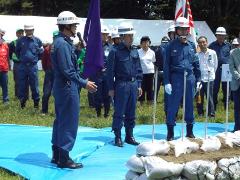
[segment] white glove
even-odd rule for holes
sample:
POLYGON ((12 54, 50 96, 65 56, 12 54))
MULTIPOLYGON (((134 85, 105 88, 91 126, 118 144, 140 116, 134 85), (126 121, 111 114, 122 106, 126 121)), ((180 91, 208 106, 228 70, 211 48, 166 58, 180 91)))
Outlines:
POLYGON ((197 82, 196 87, 197 91, 200 91, 202 87, 202 86, 201 82, 197 82))
POLYGON ((165 86, 165 90, 167 94, 171 95, 172 92, 172 88, 171 84, 166 84, 165 86))

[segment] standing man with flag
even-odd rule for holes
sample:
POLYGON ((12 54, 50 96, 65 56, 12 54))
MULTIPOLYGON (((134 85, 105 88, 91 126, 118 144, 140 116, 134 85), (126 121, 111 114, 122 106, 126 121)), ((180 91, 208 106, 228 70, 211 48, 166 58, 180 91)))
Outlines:
POLYGON ((79 71, 79 67, 77 63, 77 56, 75 53, 75 47, 70 37, 74 37, 76 33, 77 25, 79 24, 78 19, 75 14, 69 11, 64 11, 59 14, 57 19, 57 23, 59 30, 59 34, 54 40, 51 50, 52 64, 54 72, 53 94, 55 101, 55 107, 56 117, 53 124, 52 143, 53 156, 51 162, 57 164, 57 167, 61 168, 65 168, 76 169, 84 166, 80 163, 76 163, 69 157, 69 153, 72 149, 74 145, 76 139, 78 126, 80 106, 79 88, 82 87, 86 88, 88 91, 95 92, 97 87, 93 82, 87 80, 81 79, 79 71))
POLYGON ((134 139, 133 133, 133 129, 135 125, 135 113, 136 109, 137 97, 140 97, 142 93, 141 85, 142 79, 142 70, 138 53, 137 49, 132 47, 134 30, 132 24, 123 24, 118 27, 119 34, 122 38, 122 42, 111 51, 108 58, 108 74, 107 74, 109 85, 109 94, 114 100, 114 113, 113 118, 112 129, 115 135, 115 146, 123 147, 123 143, 121 137, 121 130, 124 123, 126 133, 125 140, 126 143, 134 145, 140 144, 134 139))

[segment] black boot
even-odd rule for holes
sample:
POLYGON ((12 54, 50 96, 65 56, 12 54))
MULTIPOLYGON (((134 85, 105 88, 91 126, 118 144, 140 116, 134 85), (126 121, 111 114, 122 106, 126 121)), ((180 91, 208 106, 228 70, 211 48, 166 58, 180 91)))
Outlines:
POLYGON ((167 125, 167 141, 172 141, 174 138, 174 126, 172 125, 167 125))
POLYGON ((62 168, 76 169, 84 167, 83 166, 83 164, 81 163, 75 163, 69 156, 69 152, 64 150, 60 148, 59 149, 59 160, 57 166, 57 167, 62 168))
POLYGON ((187 132, 186 137, 191 138, 195 138, 195 137, 192 130, 193 130, 193 124, 187 124, 186 126, 187 132))
POLYGON ((96 108, 97 117, 101 117, 101 108, 96 108))
POLYGON ((52 156, 51 163, 57 164, 59 160, 59 148, 57 146, 53 145, 52 146, 52 156))
POLYGON ((37 109, 39 108, 39 101, 34 101, 34 108, 37 109))
POLYGON ((117 129, 112 130, 114 131, 115 136, 115 140, 114 145, 119 147, 123 147, 123 143, 121 137, 121 130, 117 129))
POLYGON ((134 146, 141 144, 137 142, 136 142, 135 138, 133 136, 133 128, 126 128, 125 131, 126 133, 125 142, 129 144, 136 145, 134 146))
POLYGON ((110 107, 105 107, 104 110, 104 118, 106 118, 110 115, 109 114, 110 107))
POLYGON ((22 100, 21 99, 20 104, 22 109, 24 109, 26 105, 26 101, 22 100))

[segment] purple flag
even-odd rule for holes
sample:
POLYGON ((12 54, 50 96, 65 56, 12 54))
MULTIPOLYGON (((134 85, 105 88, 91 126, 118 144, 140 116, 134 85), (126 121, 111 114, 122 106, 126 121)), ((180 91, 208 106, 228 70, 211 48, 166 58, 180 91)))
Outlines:
POLYGON ((104 64, 103 55, 102 38, 101 34, 100 13, 100 0, 91 0, 88 12, 88 16, 86 22, 84 32, 84 41, 85 39, 87 45, 86 48, 86 56, 84 62, 84 67, 83 74, 85 78, 87 78, 95 74, 102 69, 104 64))

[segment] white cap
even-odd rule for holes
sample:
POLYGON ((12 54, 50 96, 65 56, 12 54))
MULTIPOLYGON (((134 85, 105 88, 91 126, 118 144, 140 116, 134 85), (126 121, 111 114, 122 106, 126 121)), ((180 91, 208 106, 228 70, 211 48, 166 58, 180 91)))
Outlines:
POLYGON ((240 43, 240 39, 238 38, 236 38, 232 41, 232 45, 239 45, 240 43))
POLYGON ((171 32, 175 32, 175 27, 176 26, 172 25, 168 28, 168 33, 171 32))
POLYGON ((214 34, 219 35, 227 35, 226 30, 224 27, 219 27, 216 29, 216 33, 214 34))
POLYGON ((34 29, 34 25, 30 24, 26 24, 25 26, 24 24, 24 30, 33 30, 34 29))
POLYGON ((2 36, 5 35, 5 30, 4 30, 0 28, 0 33, 2 36))
POLYGON ((105 25, 101 25, 101 33, 108 34, 110 34, 110 32, 109 28, 105 25))
POLYGON ((115 38, 119 38, 120 36, 118 33, 114 32, 114 34, 113 32, 111 36, 113 40, 114 37, 115 38))
POLYGON ((175 27, 180 27, 187 28, 191 27, 189 25, 189 21, 184 17, 179 17, 175 22, 175 27))
POLYGON ((126 22, 123 23, 122 22, 118 28, 118 32, 120 35, 125 34, 135 34, 136 32, 134 29, 132 24, 128 23, 124 23, 126 22))
POLYGON ((57 25, 63 24, 61 25, 74 24, 79 24, 79 20, 74 13, 73 13, 69 11, 64 11, 60 13, 57 18, 57 25))

